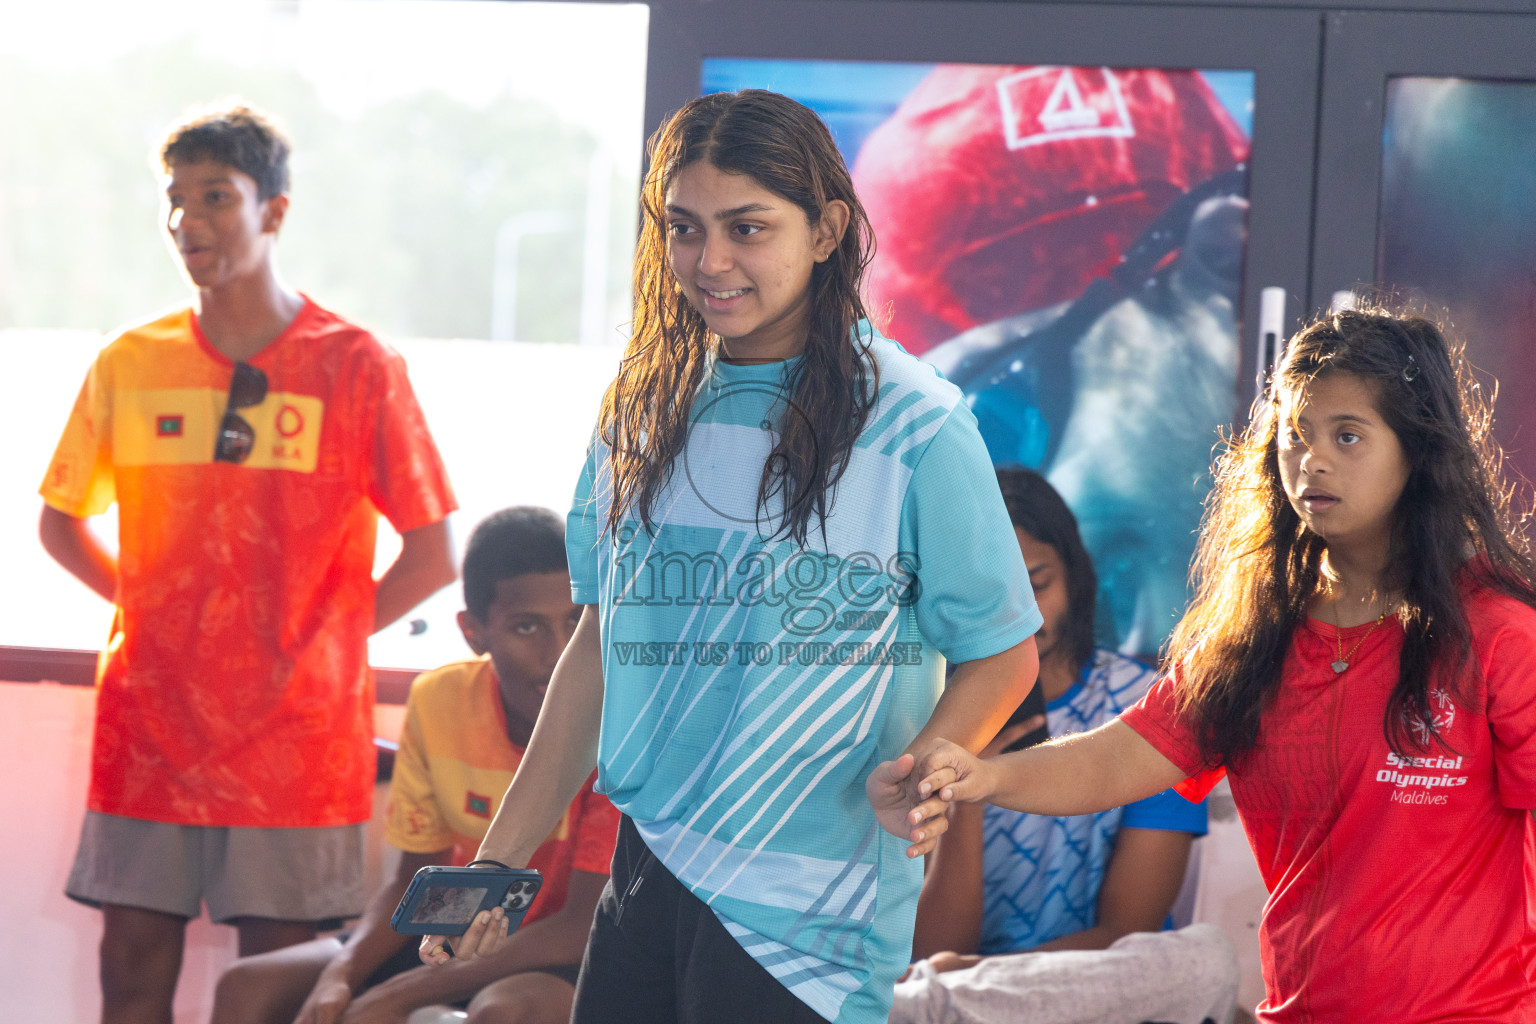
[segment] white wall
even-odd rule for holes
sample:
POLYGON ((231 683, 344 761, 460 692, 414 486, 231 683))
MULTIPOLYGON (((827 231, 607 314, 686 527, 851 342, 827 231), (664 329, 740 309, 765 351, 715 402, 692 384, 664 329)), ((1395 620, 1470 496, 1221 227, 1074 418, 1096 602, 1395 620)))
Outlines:
POLYGON ((1258 940, 1258 925, 1268 894, 1237 814, 1228 784, 1224 779, 1208 797, 1209 833, 1200 841, 1201 859, 1192 920, 1214 924, 1222 929, 1237 949, 1241 970, 1238 1003, 1240 1010, 1250 1016, 1263 997, 1258 940))
MULTIPOLYGON (((91 689, 44 683, 0 683, 0 751, 6 752, 10 768, 0 776, 0 925, 0 1022, 90 1023, 99 1019, 100 1005, 96 970, 101 914, 62 895, 84 815, 95 692, 91 689)), ((185 957, 175 1005, 175 1024, 202 1024, 208 1017, 213 989, 221 969, 235 957, 235 930, 210 923, 205 916, 189 924, 185 957)), ((383 845, 379 840, 381 799, 376 799, 368 868, 370 890, 380 876, 383 845)), ((397 735, 403 709, 385 707, 375 719, 380 734, 397 735)))

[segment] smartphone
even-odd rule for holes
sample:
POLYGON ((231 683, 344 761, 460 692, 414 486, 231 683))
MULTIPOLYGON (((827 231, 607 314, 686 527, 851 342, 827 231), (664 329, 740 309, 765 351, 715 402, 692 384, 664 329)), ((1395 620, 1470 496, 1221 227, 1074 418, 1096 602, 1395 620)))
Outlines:
MULTIPOLYGON (((1045 716, 1046 710, 1043 688, 1037 679, 1029 693, 1005 724, 1004 728, 1036 716, 1045 716)), ((1006 753, 1023 749, 1043 742, 1049 738, 1047 725, 1043 724, 1036 729, 1026 734, 1006 747, 1002 752, 1006 753)))
POLYGON ((416 873, 391 918, 391 926, 399 934, 461 936, 480 911, 500 906, 505 913, 509 935, 517 929, 542 885, 542 876, 538 870, 491 867, 461 867, 427 866, 416 873))

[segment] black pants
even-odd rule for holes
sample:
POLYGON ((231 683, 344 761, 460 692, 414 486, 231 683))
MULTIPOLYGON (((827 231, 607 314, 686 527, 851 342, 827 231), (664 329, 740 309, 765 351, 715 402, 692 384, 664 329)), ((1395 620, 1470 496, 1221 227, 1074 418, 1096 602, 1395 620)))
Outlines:
POLYGON ((824 1018, 801 1002, 746 953, 707 906, 683 886, 648 849, 630 818, 622 817, 609 882, 598 905, 580 973, 571 1024, 752 1024, 823 1024, 824 1018))

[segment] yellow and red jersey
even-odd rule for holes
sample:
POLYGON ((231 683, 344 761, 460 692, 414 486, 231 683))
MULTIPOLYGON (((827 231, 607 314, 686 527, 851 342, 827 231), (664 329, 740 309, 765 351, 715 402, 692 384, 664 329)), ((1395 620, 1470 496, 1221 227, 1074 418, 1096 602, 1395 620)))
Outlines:
POLYGON ((48 505, 80 518, 119 505, 119 579, 115 622, 98 668, 98 705, 89 807, 105 813, 185 824, 241 826, 319 826, 362 822, 371 814, 373 685, 365 645, 374 623, 373 545, 381 511, 400 532, 439 522, 457 505, 399 356, 366 331, 308 301, 284 332, 248 361, 268 378, 265 400, 236 411, 254 430, 255 446, 242 465, 212 460, 235 366, 204 339, 191 310, 183 309, 122 332, 100 353, 85 381, 40 491, 48 505))
MULTIPOLYGON (((412 685, 392 780, 386 822, 386 841, 409 853, 431 853, 451 848, 453 864, 467 863, 484 837, 525 752, 508 738, 495 668, 487 658, 451 664, 419 676, 412 685)), ((564 905, 572 869, 604 874, 609 873, 620 814, 606 798, 593 792, 594 772, 528 865, 544 874, 544 887, 526 922, 546 916, 564 905)))

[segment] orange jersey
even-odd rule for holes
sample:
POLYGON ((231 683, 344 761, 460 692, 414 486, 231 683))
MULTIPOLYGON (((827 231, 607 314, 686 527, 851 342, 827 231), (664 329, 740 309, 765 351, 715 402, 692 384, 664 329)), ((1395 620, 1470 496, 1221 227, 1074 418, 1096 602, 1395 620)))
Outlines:
MULTIPOLYGON (((508 739, 496 673, 488 658, 452 664, 422 675, 412 685, 394 771, 386 820, 386 841, 410 853, 432 853, 452 848, 452 863, 463 865, 478 848, 525 753, 508 739)), ((564 905, 571 870, 609 873, 620 814, 606 798, 593 792, 594 773, 527 865, 543 873, 544 887, 524 923, 546 916, 564 905)))
POLYGON ((243 464, 212 460, 235 366, 204 339, 190 309, 121 332, 100 354, 86 378, 40 492, 50 507, 81 518, 119 504, 119 579, 115 622, 101 661, 89 807, 103 813, 185 824, 233 826, 323 826, 361 822, 370 816, 374 765, 371 719, 373 689, 365 642, 374 624, 373 562, 377 517, 381 511, 400 532, 438 522, 457 506, 399 356, 368 333, 308 301, 292 323, 248 362, 265 373, 266 398, 237 412, 254 429, 255 444, 243 464))

